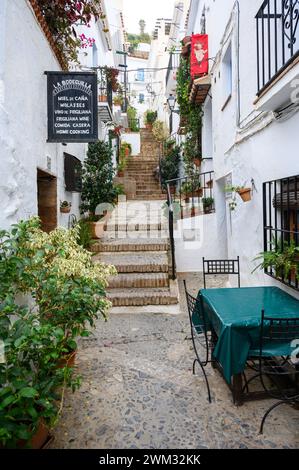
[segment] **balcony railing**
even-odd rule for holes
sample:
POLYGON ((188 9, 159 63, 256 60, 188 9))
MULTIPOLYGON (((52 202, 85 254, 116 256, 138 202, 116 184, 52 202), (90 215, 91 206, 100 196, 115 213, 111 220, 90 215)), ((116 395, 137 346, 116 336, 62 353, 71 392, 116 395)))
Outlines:
POLYGON ((166 77, 166 86, 167 86, 170 75, 173 71, 179 68, 180 62, 180 56, 181 56, 180 52, 171 52, 170 55, 168 67, 166 77))
POLYGON ((257 63, 258 85, 258 96, 279 76, 279 74, 284 70, 299 56, 299 30, 298 26, 299 18, 299 0, 265 0, 263 3, 256 16, 257 44, 257 63))
POLYGON ((168 220, 169 226, 169 232, 171 252, 171 271, 172 279, 176 279, 175 241, 174 238, 174 226, 175 220, 181 218, 181 219, 193 217, 200 215, 215 213, 213 187, 214 171, 209 172, 201 173, 195 173, 191 176, 166 181, 167 189, 168 220))

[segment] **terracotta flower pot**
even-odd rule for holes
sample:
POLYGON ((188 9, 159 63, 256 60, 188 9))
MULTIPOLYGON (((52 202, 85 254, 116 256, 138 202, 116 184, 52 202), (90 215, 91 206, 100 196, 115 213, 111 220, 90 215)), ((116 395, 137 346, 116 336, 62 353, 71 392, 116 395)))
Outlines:
POLYGON ((75 363, 76 353, 77 355, 77 350, 70 352, 63 355, 59 362, 58 367, 59 368, 70 367, 74 367, 75 363))
POLYGON ((41 449, 46 443, 49 437, 49 431, 42 419, 40 419, 37 431, 36 432, 32 437, 30 441, 28 442, 21 440, 18 443, 18 448, 23 448, 29 444, 29 447, 36 450, 41 449))
POLYGON ((124 171, 119 170, 117 173, 117 176, 120 177, 124 177, 124 171))
POLYGON ((239 189, 238 193, 242 199, 244 201, 242 202, 247 202, 251 200, 251 188, 249 188, 239 189))
POLYGON ((107 95, 99 95, 99 102, 107 102, 108 100, 107 95))
POLYGON ((152 130, 153 126, 151 123, 146 123, 146 129, 151 130, 152 130))
POLYGON ((60 210, 61 213, 70 213, 71 209, 71 207, 69 206, 67 207, 61 207, 60 210))
POLYGON ((130 156, 130 150, 127 146, 125 149, 125 156, 128 157, 130 156))
POLYGON ((89 222, 90 227, 90 231, 92 239, 98 239, 102 237, 104 233, 106 221, 106 217, 104 221, 93 222, 89 222))
POLYGON ((199 167, 201 163, 201 160, 198 158, 197 158, 193 160, 195 165, 195 166, 199 167))

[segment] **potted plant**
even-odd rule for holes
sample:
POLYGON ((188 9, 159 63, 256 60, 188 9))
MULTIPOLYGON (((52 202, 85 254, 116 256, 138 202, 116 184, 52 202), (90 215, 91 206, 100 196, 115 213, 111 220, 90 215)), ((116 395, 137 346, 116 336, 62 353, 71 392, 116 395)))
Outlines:
POLYGON ((60 212, 63 213, 70 213, 72 204, 70 202, 66 201, 61 201, 60 204, 60 212))
POLYGON ((145 113, 145 119, 146 127, 148 130, 152 130, 153 125, 157 118, 157 113, 156 111, 148 110, 145 113))
POLYGON ((113 182, 114 174, 114 170, 112 158, 113 155, 108 143, 99 141, 89 145, 86 159, 83 166, 82 175, 81 212, 83 214, 88 213, 91 229, 93 234, 96 238, 100 237, 103 232, 106 220, 100 220, 100 214, 97 208, 106 205, 108 206, 113 204, 115 197, 115 192, 113 182))
POLYGON ((213 209, 214 199, 212 197, 208 197, 206 198, 202 198, 203 207, 205 215, 211 213, 213 209))
POLYGON ((293 240, 289 242, 285 241, 283 244, 280 239, 273 238, 268 251, 260 253, 254 260, 255 261, 261 260, 260 264, 252 271, 254 272, 258 269, 262 269, 268 271, 269 269, 274 270, 276 277, 282 280, 290 278, 294 281, 299 278, 299 246, 297 246, 293 240))
POLYGON ((188 203, 190 199, 191 198, 198 197, 202 197, 203 191, 201 187, 201 183, 198 178, 194 178, 189 181, 187 181, 182 184, 181 191, 184 193, 185 197, 185 202, 188 203))
MULTIPOLYGON (((165 191, 167 186, 166 182, 170 180, 174 180, 179 177, 180 157, 180 146, 176 146, 170 149, 169 149, 167 153, 162 157, 160 164, 160 171, 162 187, 165 191)), ((174 192, 176 189, 175 183, 172 187, 171 191, 174 192)))
POLYGON ((247 202, 251 200, 251 195, 252 189, 244 186, 229 186, 225 188, 225 191, 228 192, 236 193, 240 196, 243 201, 243 202, 247 202))
POLYGON ((74 390, 80 385, 80 381, 69 364, 61 365, 61 358, 76 348, 76 336, 88 336, 87 324, 92 327, 96 319, 102 316, 106 317, 106 311, 110 305, 105 298, 105 289, 108 277, 116 272, 112 267, 92 264, 92 255, 77 243, 79 232, 78 226, 68 231, 60 228, 48 234, 41 230, 39 218, 34 218, 13 226, 11 231, 1 232, 0 245, 0 270, 1 274, 0 291, 0 310, 1 324, 0 333, 4 346, 5 359, 0 361, 0 394, 1 398, 0 417, 0 445, 7 447, 41 447, 47 437, 47 430, 55 425, 61 413, 65 388, 74 390), (15 297, 22 294, 31 295, 39 309, 33 309, 16 303, 15 297))
POLYGON ((130 143, 123 141, 121 144, 121 153, 123 153, 125 157, 129 157, 131 155, 132 151, 132 145, 130 143))

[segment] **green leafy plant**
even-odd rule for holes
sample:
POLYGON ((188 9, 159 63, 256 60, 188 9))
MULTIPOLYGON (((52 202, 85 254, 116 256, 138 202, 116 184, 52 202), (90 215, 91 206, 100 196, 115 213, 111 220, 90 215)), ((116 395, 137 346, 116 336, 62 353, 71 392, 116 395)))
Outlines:
POLYGON ((60 360, 65 350, 65 338, 63 329, 47 324, 40 324, 39 314, 30 312, 27 308, 17 306, 10 297, 0 307, 1 328, 0 335, 4 345, 5 359, 0 365, 0 442, 4 447, 14 448, 23 445, 30 446, 30 441, 42 422, 48 429, 55 426, 62 410, 65 392, 66 388, 71 388, 73 392, 79 387, 81 380, 70 367, 59 367, 60 360), (10 321, 7 327, 3 328, 4 320, 10 321))
POLYGON ((131 106, 129 106, 127 110, 127 114, 129 127, 132 132, 139 132, 139 128, 137 114, 137 109, 131 106))
POLYGON ((61 366, 62 356, 77 348, 76 338, 80 335, 87 336, 96 319, 105 317, 110 304, 106 299, 105 289, 109 277, 115 273, 114 267, 92 263, 92 255, 78 244, 79 234, 79 226, 69 230, 57 229, 48 234, 40 230, 40 222, 36 217, 13 226, 10 231, 0 231, 0 339, 4 345, 5 358, 0 364, 0 441, 3 446, 13 447, 20 445, 20 439, 28 443, 42 421, 48 426, 54 426, 62 409, 65 390, 68 386, 73 390, 81 383, 70 368, 61 366), (31 300, 32 307, 22 305, 14 299, 22 294, 31 300))
POLYGON ((293 240, 289 242, 285 241, 284 240, 283 244, 279 238, 276 242, 274 237, 270 244, 268 251, 260 253, 253 261, 261 261, 258 265, 253 271, 254 272, 258 269, 268 270, 269 268, 274 269, 276 276, 284 279, 289 277, 292 271, 298 279, 299 271, 299 246, 297 246, 293 240))
POLYGON ((71 207, 72 204, 70 202, 66 201, 61 201, 60 204, 60 208, 67 208, 71 207))
POLYGON ((204 197, 203 199, 202 197, 202 202, 205 214, 206 213, 208 213, 213 210, 211 209, 213 208, 214 200, 212 197, 204 197))
POLYGON ((180 155, 180 146, 175 146, 170 148, 169 148, 166 154, 161 160, 160 168, 161 176, 161 180, 162 186, 165 191, 167 184, 166 186, 166 181, 175 179, 179 177, 180 155))
POLYGON ((84 249, 88 250, 95 242, 92 238, 90 223, 85 219, 80 219, 78 223, 79 232, 78 233, 78 244, 84 248, 84 249))
POLYGON ((144 115, 145 120, 146 124, 151 125, 153 125, 155 121, 156 121, 158 116, 157 111, 149 110, 147 110, 144 115))
POLYGON ((97 206, 104 203, 112 204, 115 198, 115 192, 113 183, 114 173, 112 158, 112 151, 107 143, 100 141, 89 145, 86 159, 83 166, 82 174, 81 213, 89 212, 90 216, 94 217, 97 206))

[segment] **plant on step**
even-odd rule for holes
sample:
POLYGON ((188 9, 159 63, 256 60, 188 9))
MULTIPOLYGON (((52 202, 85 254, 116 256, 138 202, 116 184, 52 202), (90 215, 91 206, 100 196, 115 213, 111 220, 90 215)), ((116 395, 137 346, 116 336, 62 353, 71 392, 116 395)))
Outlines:
POLYGON ((123 153, 125 157, 127 157, 131 155, 132 151, 132 145, 129 143, 124 141, 121 143, 120 152, 122 155, 123 153))
POLYGON ((115 195, 115 199, 114 203, 117 204, 119 196, 121 196, 125 194, 124 186, 121 184, 115 184, 114 186, 116 197, 115 195))
POLYGON ((194 177, 190 180, 183 183, 181 187, 181 191, 185 194, 191 194, 191 195, 196 192, 201 188, 201 183, 198 176, 194 175, 194 177))
POLYGON ((211 212, 213 208, 214 200, 212 197, 205 197, 207 198, 202 198, 202 202, 205 214, 211 212))
POLYGON ((84 249, 89 250, 90 248, 95 242, 92 238, 92 236, 90 224, 86 219, 82 218, 78 223, 78 244, 84 248, 84 249))
POLYGON ((129 106, 127 110, 127 114, 129 127, 132 132, 139 132, 139 128, 137 114, 137 109, 131 106, 129 106))
POLYGON ((281 239, 277 239, 276 241, 274 236, 269 244, 269 250, 265 252, 260 253, 253 261, 261 261, 258 265, 253 271, 254 272, 258 269, 266 270, 273 269, 276 276, 283 279, 287 279, 292 274, 299 279, 299 247, 294 240, 281 242, 281 239))
POLYGON ((176 179, 179 177, 180 157, 180 146, 175 146, 168 150, 168 153, 161 159, 160 168, 162 188, 166 189, 166 182, 170 180, 176 179))
POLYGON ((144 115, 145 123, 149 125, 153 125, 154 123, 157 119, 158 115, 157 111, 149 110, 147 110, 144 115))
POLYGON ((3 347, 3 355, 0 362, 0 445, 9 448, 24 447, 30 447, 32 438, 42 425, 49 429, 55 426, 63 409, 65 391, 69 388, 74 392, 80 385, 80 379, 72 368, 60 366, 61 357, 65 352, 65 331, 48 323, 41 323, 38 312, 33 312, 28 308, 17 305, 11 296, 4 298, 0 304, 0 336, 3 347))
POLYGON ((89 144, 86 161, 84 161, 82 173, 82 182, 81 205, 80 209, 82 214, 88 212, 90 216, 94 218, 97 206, 101 204, 112 204, 115 199, 115 192, 113 183, 114 173, 113 163, 112 159, 113 153, 109 146, 109 144, 101 141, 89 144))
POLYGON ((161 143, 165 141, 166 141, 169 136, 169 131, 167 127, 164 122, 160 121, 161 120, 156 120, 153 125, 153 134, 156 140, 161 143))

